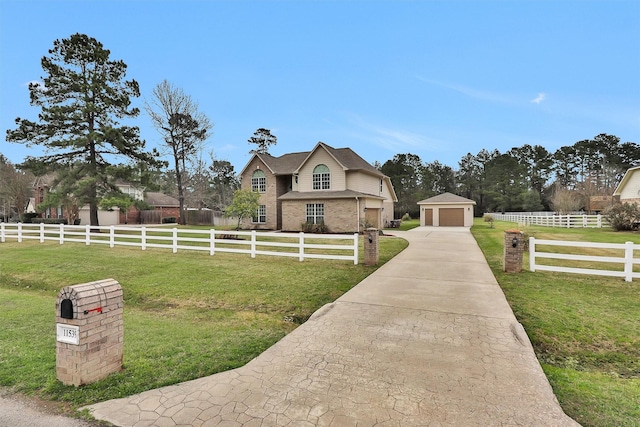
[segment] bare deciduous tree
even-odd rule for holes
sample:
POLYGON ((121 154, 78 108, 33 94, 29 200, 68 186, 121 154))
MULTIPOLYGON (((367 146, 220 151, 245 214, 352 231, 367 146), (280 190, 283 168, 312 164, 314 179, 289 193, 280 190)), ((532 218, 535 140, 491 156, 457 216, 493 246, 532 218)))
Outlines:
POLYGON ((208 138, 213 125, 205 114, 198 110, 198 104, 194 101, 179 88, 175 87, 165 80, 154 88, 152 102, 145 105, 145 109, 150 116, 154 126, 162 136, 165 146, 172 156, 177 186, 178 199, 180 204, 180 224, 186 224, 185 205, 185 192, 187 185, 187 168, 189 161, 197 161, 197 154, 200 150, 203 142, 208 138))
POLYGON ((561 188, 557 188, 551 199, 551 206, 556 212, 562 215, 569 214, 578 210, 583 207, 583 198, 578 191, 561 188))

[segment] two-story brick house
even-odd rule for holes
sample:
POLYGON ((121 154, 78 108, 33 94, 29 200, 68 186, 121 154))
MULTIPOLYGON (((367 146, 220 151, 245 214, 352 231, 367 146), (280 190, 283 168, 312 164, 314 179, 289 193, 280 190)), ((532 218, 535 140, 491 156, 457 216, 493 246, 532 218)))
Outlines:
POLYGON ((276 229, 288 231, 300 231, 305 223, 324 224, 330 232, 358 232, 363 226, 381 228, 394 218, 394 203, 397 199, 390 179, 363 159, 349 148, 336 149, 320 141, 310 152, 291 153, 276 157, 266 154, 254 154, 241 173, 241 188, 260 192, 260 207, 255 216, 244 223, 244 227, 258 229, 276 229))

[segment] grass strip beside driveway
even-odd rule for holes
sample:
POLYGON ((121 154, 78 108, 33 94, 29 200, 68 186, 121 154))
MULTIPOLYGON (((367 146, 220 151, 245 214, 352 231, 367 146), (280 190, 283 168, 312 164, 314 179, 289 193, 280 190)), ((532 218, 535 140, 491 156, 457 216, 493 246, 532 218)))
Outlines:
MULTIPOLYGON (((308 260, 302 262, 289 258, 227 254, 210 255, 200 252, 181 252, 174 254, 166 250, 119 247, 115 248, 93 245, 26 242, 0 244, 0 386, 11 387, 13 391, 68 403, 73 408, 103 400, 122 397, 157 387, 193 379, 241 366, 271 346, 324 304, 333 301, 378 268, 344 261, 308 260), (122 284, 125 301, 124 370, 94 384, 79 387, 63 386, 55 377, 55 300, 61 287, 113 277, 122 284)), ((406 240, 386 236, 380 238, 380 266, 406 247, 406 240)))
MULTIPOLYGON (((525 253, 524 272, 516 274, 507 274, 502 271, 504 229, 519 228, 514 223, 494 222, 495 229, 477 218, 472 231, 515 314, 529 335, 537 356, 565 412, 584 426, 640 426, 640 281, 627 282, 619 278, 548 272, 528 272, 528 254, 525 253)), ((628 232, 615 232, 609 229, 574 229, 539 227, 533 226, 522 229, 527 235, 540 239, 619 243, 630 241, 640 244, 640 234, 628 232)))

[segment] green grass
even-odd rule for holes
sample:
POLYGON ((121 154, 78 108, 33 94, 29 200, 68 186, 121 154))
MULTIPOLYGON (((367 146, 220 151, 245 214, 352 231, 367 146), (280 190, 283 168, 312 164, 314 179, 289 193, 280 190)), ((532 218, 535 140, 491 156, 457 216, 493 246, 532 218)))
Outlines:
MULTIPOLYGON (((285 317, 303 321, 319 307, 336 299, 376 269, 363 264, 355 265, 347 261, 314 260, 261 256, 251 259, 248 255, 181 251, 175 254, 168 250, 117 247, 112 249, 102 245, 39 243, 0 243, 0 386, 10 387, 13 391, 46 399, 66 402, 71 409, 98 401, 125 396, 146 390, 231 369, 245 364, 295 328, 297 324, 286 321, 285 317), (122 284, 125 301, 124 369, 101 381, 81 387, 63 386, 55 377, 55 299, 61 287, 113 277, 122 284)), ((380 266, 406 247, 406 240, 382 236, 380 243, 380 266)))
POLYGON ((388 228, 384 230, 391 232, 394 230, 406 231, 420 226, 420 220, 418 219, 412 219, 410 220, 403 220, 401 223, 399 228, 388 228))
MULTIPOLYGON (((518 228, 514 223, 496 222, 493 229, 481 220, 476 220, 472 231, 484 253, 516 316, 526 329, 543 368, 565 412, 584 426, 640 426, 640 285, 637 281, 629 283, 617 278, 546 272, 528 272, 528 255, 525 253, 524 272, 517 274, 507 274, 502 271, 503 243, 504 230, 518 228)), ((616 232, 608 229, 579 229, 526 227, 525 234, 541 239, 621 243, 627 241, 640 243, 640 234, 616 232)))

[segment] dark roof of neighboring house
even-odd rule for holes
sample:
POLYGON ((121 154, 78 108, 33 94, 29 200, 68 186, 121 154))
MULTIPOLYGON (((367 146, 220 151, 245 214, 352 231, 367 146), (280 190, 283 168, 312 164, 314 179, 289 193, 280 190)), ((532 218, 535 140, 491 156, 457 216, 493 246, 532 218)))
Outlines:
POLYGON ((477 203, 473 200, 469 199, 450 193, 446 192, 418 202, 418 204, 471 204, 475 205, 477 203))
POLYGON ((320 141, 312 151, 285 154, 279 157, 275 157, 268 154, 254 154, 276 175, 290 175, 296 173, 304 164, 311 154, 321 147, 325 149, 336 161, 342 165, 345 170, 359 170, 367 172, 380 177, 385 175, 382 173, 349 148, 342 148, 336 149, 320 141))
POLYGON ((157 207, 179 207, 179 201, 172 197, 161 193, 155 192, 148 192, 145 196, 145 202, 152 206, 157 207))
POLYGON ((357 197, 368 198, 373 198, 383 200, 384 198, 379 196, 350 190, 345 190, 341 191, 321 191, 305 192, 291 191, 277 198, 280 200, 300 200, 323 199, 353 199, 357 197))

